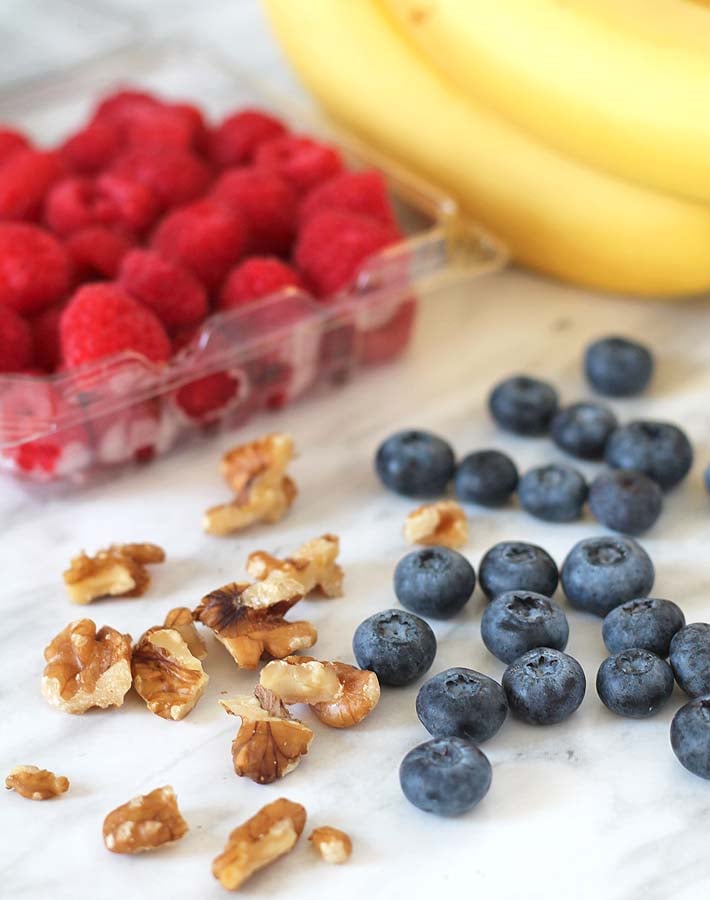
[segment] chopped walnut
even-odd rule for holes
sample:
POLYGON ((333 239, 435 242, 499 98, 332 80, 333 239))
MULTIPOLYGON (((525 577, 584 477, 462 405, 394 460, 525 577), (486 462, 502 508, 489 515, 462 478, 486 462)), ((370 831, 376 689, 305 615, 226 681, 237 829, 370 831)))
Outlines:
POLYGON ((302 587, 293 579, 276 572, 265 580, 251 585, 236 583, 226 585, 205 596, 193 613, 194 618, 213 630, 216 636, 227 648, 239 667, 255 669, 261 657, 284 658, 298 650, 312 647, 317 638, 316 629, 307 621, 287 622, 283 615, 302 598, 302 587))
POLYGON ((291 478, 285 476, 273 485, 261 485, 250 490, 246 498, 238 498, 228 503, 216 505, 205 512, 203 519, 203 528, 207 533, 219 536, 227 536, 257 523, 273 524, 281 520, 289 509, 297 495, 297 488, 291 478))
POLYGON ((457 549, 468 541, 468 526, 464 511, 457 502, 450 500, 443 500, 422 506, 409 513, 405 521, 404 534, 407 542, 425 545, 439 545, 457 549))
POLYGON ((103 835, 106 848, 111 852, 125 854, 134 854, 155 849, 166 844, 177 841, 187 833, 188 827, 178 808, 176 796, 171 785, 156 789, 145 795, 139 796, 116 808, 106 816, 103 825, 103 835))
POLYGON ((336 561, 339 551, 339 538, 330 534, 326 534, 303 544, 293 556, 281 560, 263 551, 252 552, 248 558, 246 566, 249 575, 258 580, 266 578, 274 571, 281 571, 301 583, 304 597, 316 591, 327 597, 339 597, 342 593, 343 571, 336 561))
POLYGON ((296 768, 302 756, 306 755, 314 735, 311 729, 290 715, 281 701, 271 692, 257 685, 254 696, 241 696, 218 701, 229 714, 240 717, 243 721, 232 745, 233 768, 238 776, 245 776, 260 784, 266 784, 286 775, 296 768))
POLYGON ((13 768, 5 780, 6 789, 14 790, 23 797, 34 800, 46 800, 66 792, 69 787, 69 780, 63 776, 56 776, 53 772, 33 766, 20 765, 13 768))
POLYGON ((289 656, 282 660, 275 660, 267 664, 260 673, 260 685, 273 693, 286 704, 302 703, 313 704, 339 700, 343 693, 343 688, 334 665, 329 662, 321 662, 306 656, 289 656))
POLYGON ((319 720, 325 724, 337 728, 348 728, 362 721, 376 706, 380 697, 380 688, 377 676, 374 672, 359 669, 341 662, 333 662, 332 665, 339 679, 342 688, 341 695, 333 701, 314 704, 312 708, 319 720))
POLYGON ((352 843, 350 838, 345 832, 330 826, 322 826, 314 830, 310 835, 309 840, 325 862, 336 864, 343 864, 350 858, 352 851, 352 843))
POLYGON ((71 623, 50 642, 43 653, 47 662, 42 679, 42 693, 50 704, 70 713, 80 714, 93 707, 106 708, 112 706, 121 706, 132 682, 131 669, 131 637, 105 625, 97 632, 95 623, 89 619, 81 619, 71 623))
POLYGON ((194 707, 201 696, 209 680, 199 660, 192 655, 188 646, 177 630, 168 628, 151 628, 142 636, 133 649, 132 658, 132 669, 134 688, 146 703, 149 710, 162 718, 176 720, 184 718, 194 707))
POLYGON ((146 565, 160 563, 165 560, 165 552, 153 543, 115 545, 100 551, 93 557, 88 556, 83 552, 71 560, 70 568, 63 573, 64 581, 70 598, 75 604, 85 605, 101 597, 131 596, 136 597, 145 593, 151 581, 146 565))
POLYGON ((198 632, 195 626, 190 609, 186 607, 178 607, 169 611, 164 620, 164 627, 175 629, 181 636, 187 645, 192 655, 199 660, 203 660, 207 655, 207 649, 204 641, 198 632))
POLYGON ((230 833, 224 851, 213 860, 212 870, 214 875, 227 890, 237 890, 258 870, 270 864, 291 850, 298 840, 305 826, 306 816, 305 808, 284 798, 280 798, 264 807, 256 814, 230 833))

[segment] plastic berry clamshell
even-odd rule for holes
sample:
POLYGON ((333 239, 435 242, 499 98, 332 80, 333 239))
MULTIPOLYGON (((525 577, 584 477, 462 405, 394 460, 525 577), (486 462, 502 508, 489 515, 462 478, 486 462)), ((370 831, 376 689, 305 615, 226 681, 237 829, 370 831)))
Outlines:
POLYGON ((314 113, 279 103, 259 85, 200 46, 173 42, 128 47, 45 82, 36 82, 0 96, 0 121, 25 129, 38 143, 55 144, 84 119, 99 97, 125 84, 147 89, 167 98, 195 101, 214 120, 239 107, 256 106, 273 111, 295 130, 314 135, 338 146, 349 168, 377 168, 384 174, 403 240, 368 258, 348 287, 324 302, 292 287, 239 309, 211 315, 187 345, 165 365, 157 365, 128 351, 69 371, 47 376, 0 375, 0 469, 28 480, 82 482, 107 467, 146 461, 166 452, 195 434, 236 428, 261 411, 279 409, 321 386, 343 384, 363 367, 389 362, 405 351, 416 324, 418 307, 445 283, 471 279, 500 267, 507 260, 504 248, 482 228, 460 215, 456 202, 400 167, 340 132, 328 128, 314 113))

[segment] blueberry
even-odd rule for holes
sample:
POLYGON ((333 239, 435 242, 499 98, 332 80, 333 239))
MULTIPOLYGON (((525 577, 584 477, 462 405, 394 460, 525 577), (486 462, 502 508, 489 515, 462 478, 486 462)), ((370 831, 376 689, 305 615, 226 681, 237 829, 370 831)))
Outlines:
POLYGON ((408 430, 395 433, 385 440, 379 447, 376 454, 375 465, 378 476, 385 486, 396 493, 411 497, 429 497, 443 494, 454 473, 455 461, 453 450, 445 440, 429 432, 417 430, 408 430))
POLYGON ((671 639, 685 625, 685 619, 682 611, 676 604, 668 600, 655 598, 641 598, 627 601, 609 612, 604 619, 602 629, 603 641, 611 654, 632 648, 644 648, 664 658, 668 657, 671 639))
POLYGON ((603 704, 611 711, 618 715, 630 718, 644 718, 654 715, 665 704, 672 694, 674 684, 673 673, 667 662, 648 650, 640 648, 630 648, 608 658, 602 663, 598 671, 596 682, 597 692, 603 704))
POLYGON ((503 689, 497 682, 485 675, 467 668, 451 668, 436 675, 426 681, 419 691, 416 701, 416 709, 419 719, 433 737, 459 736, 480 743, 492 737, 501 727, 506 717, 508 708, 503 689))
POLYGON ((531 377, 519 375, 508 378, 495 386, 489 397, 489 409, 494 419, 502 428, 521 435, 535 436, 547 433, 551 421, 558 407, 558 394, 554 387, 548 383, 531 377))
POLYGON ((568 623, 564 611, 545 595, 526 591, 510 591, 498 596, 485 608, 481 622, 481 633, 484 644, 492 654, 505 663, 510 663, 531 649, 543 646, 563 651, 567 644, 569 633, 568 623))
POLYGON ((530 650, 506 668, 502 681, 511 713, 528 724, 548 725, 558 723, 569 717, 581 705, 586 689, 586 679, 582 668, 577 661, 570 656, 558 650, 543 647, 530 650))
POLYGON ((561 572, 561 581, 565 594, 572 605, 582 610, 603 617, 613 609, 628 600, 647 596, 653 587, 655 572, 651 559, 642 547, 632 538, 608 536, 582 540, 574 546, 564 561, 561 572))
POLYGON ((443 816, 453 816, 462 814, 478 804, 489 790, 492 775, 491 764, 474 742, 458 737, 445 737, 431 740, 412 749, 403 759, 399 772, 401 788, 406 798, 415 806, 424 811, 443 816))
POLYGON ((435 618, 448 618, 460 611, 468 601, 473 593, 476 580, 475 571, 466 558, 454 550, 445 547, 433 546, 411 552, 399 561, 394 574, 394 589, 399 602, 408 609, 418 614, 435 618))
POLYGON ((592 482, 589 493, 589 504, 591 512, 598 521, 610 529, 628 534, 637 535, 643 533, 654 525, 662 511, 663 501, 663 494, 657 483, 642 473, 629 471, 601 472, 592 482))
POLYGON ((675 715, 671 724, 670 735, 672 748, 680 763, 693 774, 706 779, 710 779, 710 697, 699 697, 684 705, 675 715))
POLYGON ((458 465, 454 480, 455 491, 458 499, 464 502, 473 502, 484 506, 493 507, 503 505, 508 501, 518 485, 519 474, 514 462, 505 454, 497 450, 482 450, 467 455, 458 465))
POLYGON ((692 466, 693 458, 693 450, 686 434, 677 426, 664 422, 642 420, 633 422, 615 429, 610 436, 605 449, 605 460, 612 468, 641 472, 656 481, 663 490, 672 488, 684 479, 692 466))
POLYGON ((353 652, 360 668, 374 671, 382 684, 394 686, 407 685, 421 677, 431 666, 435 658, 437 646, 433 631, 425 621, 412 613, 396 609, 389 609, 378 613, 364 620, 356 629, 353 639, 353 652))
POLYGON ((587 498, 588 490, 587 484, 582 474, 572 467, 561 464, 552 464, 534 468, 525 473, 521 479, 518 488, 518 495, 521 506, 530 514, 546 521, 562 523, 576 520, 581 517, 583 505, 587 498))
POLYGON ((534 544, 507 541, 496 544, 484 555, 479 568, 479 582, 486 596, 491 599, 510 590, 525 590, 549 596, 553 595, 558 585, 559 575, 557 567, 551 556, 542 548, 534 544))
POLYGON ((609 337, 600 339, 589 345, 586 351, 584 364, 586 377, 595 390, 606 396, 625 397, 638 394, 646 388, 652 376, 654 365, 652 354, 646 347, 639 343, 622 337, 609 337))
POLYGON ((592 460, 602 458, 607 440, 610 434, 619 424, 612 410, 602 404, 590 402, 579 402, 563 408, 556 413, 551 424, 551 436, 556 445, 569 454, 578 458, 592 460))
POLYGON ((704 476, 704 480, 705 486, 707 491, 710 492, 710 465, 705 469, 704 476))
POLYGON ((680 629, 672 638, 669 651, 670 662, 678 685, 692 698, 710 694, 710 624, 694 623, 680 629))

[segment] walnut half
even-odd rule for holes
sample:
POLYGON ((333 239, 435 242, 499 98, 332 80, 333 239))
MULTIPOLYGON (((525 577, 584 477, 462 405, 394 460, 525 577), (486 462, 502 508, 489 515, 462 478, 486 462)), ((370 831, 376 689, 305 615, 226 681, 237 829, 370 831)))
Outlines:
POLYGON ((151 628, 142 636, 133 649, 131 665, 135 690, 146 703, 149 710, 162 718, 173 720, 183 719, 194 707, 201 696, 209 680, 199 659, 193 656, 187 644, 177 630, 168 628, 151 628))
POLYGON ((176 629, 188 646, 193 656, 202 661, 207 655, 207 651, 205 643, 196 628, 192 617, 192 613, 190 609, 186 607, 178 607, 169 611, 164 620, 164 627, 176 629))
POLYGON ((330 598, 342 595, 343 571, 336 561, 339 551, 339 538, 329 533, 304 543, 291 557, 279 559, 264 551, 257 551, 250 554, 247 560, 246 567, 249 576, 261 581, 275 571, 279 571, 293 578, 301 584, 304 596, 317 592, 330 598))
POLYGON ((35 800, 44 800, 52 798, 66 792, 69 788, 69 780, 63 776, 56 776, 53 772, 33 766, 20 765, 13 768, 5 779, 5 785, 7 789, 15 791, 25 798, 35 800))
POLYGON ((459 504, 452 500, 442 500, 429 504, 423 505, 409 513, 405 521, 404 530, 405 539, 409 542, 425 545, 437 545, 444 546, 454 549, 462 547, 468 541, 468 524, 463 510, 459 504))
POLYGON ((350 838, 345 832, 330 826, 322 826, 314 830, 309 837, 309 840, 325 862, 333 864, 343 864, 350 858, 352 851, 352 843, 350 838))
POLYGON ((339 679, 342 691, 339 696, 333 700, 317 703, 312 706, 313 712, 322 723, 335 728, 348 728, 357 724, 370 714, 380 700, 380 686, 376 673, 335 661, 331 663, 339 679))
POLYGON ((134 854, 155 849, 166 844, 177 841, 187 833, 188 827, 178 808, 176 796, 171 786, 164 786, 144 795, 136 797, 115 809, 106 816, 103 825, 103 835, 106 848, 111 852, 125 854, 134 854))
POLYGON ((162 563, 166 557, 164 551, 156 545, 148 543, 116 545, 100 551, 91 557, 83 552, 71 560, 70 568, 62 574, 70 598, 75 604, 85 605, 101 597, 131 596, 136 597, 144 594, 150 583, 150 576, 146 564, 162 563))

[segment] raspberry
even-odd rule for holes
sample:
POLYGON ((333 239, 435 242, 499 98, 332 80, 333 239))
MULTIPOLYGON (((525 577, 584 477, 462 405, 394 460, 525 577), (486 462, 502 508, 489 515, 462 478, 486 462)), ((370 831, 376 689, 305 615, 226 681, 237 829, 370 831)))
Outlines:
POLYGON ((289 286, 303 288, 303 284, 299 273, 275 257, 251 257, 232 269, 224 283, 220 295, 219 308, 223 310, 240 307, 272 294, 289 286))
POLYGON ((360 267, 370 256, 398 239, 396 230, 373 220, 350 213, 333 211, 317 213, 304 225, 299 234, 294 254, 297 265, 308 283, 320 297, 327 297, 343 288, 354 279, 360 267))
POLYGON ((67 238, 65 246, 73 265, 76 282, 106 278, 111 279, 116 277, 122 258, 132 249, 133 244, 127 237, 104 226, 95 225, 76 231, 67 238))
POLYGON ((153 192, 163 208, 167 209, 190 202, 205 192, 208 188, 211 176, 208 167, 191 152, 178 148, 169 147, 157 149, 128 149, 117 158, 110 168, 112 174, 136 181, 142 184, 153 192))
POLYGON ((151 245, 167 258, 186 267, 211 291, 217 288, 229 269, 243 255, 247 236, 243 221, 238 214, 213 201, 203 200, 172 212, 161 221, 153 235, 151 245))
POLYGON ((64 168, 60 156, 56 153, 26 149, 13 154, 0 167, 0 219, 35 221, 39 218, 44 198, 52 184, 64 175, 64 168))
POLYGON ((190 418, 204 425, 209 424, 221 418, 231 404, 239 398, 239 380, 226 372, 216 372, 182 386, 176 393, 175 401, 179 408, 190 418))
POLYGON ((135 117, 138 113, 155 108, 160 105, 160 101, 150 93, 131 89, 120 89, 102 99, 94 111, 93 120, 108 121, 121 125, 135 117))
POLYGON ((119 144, 119 128, 110 121, 97 120, 90 123, 70 137, 60 146, 59 152, 64 163, 69 170, 78 174, 89 175, 94 174, 106 167, 115 155, 119 144))
POLYGON ((59 329, 59 324, 64 305, 58 304, 46 309, 30 321, 33 337, 35 362, 41 369, 47 372, 53 372, 59 364, 61 357, 59 329))
POLYGON ((87 362, 129 350, 139 354, 154 362, 166 361, 169 357, 171 349, 169 340, 161 323, 154 313, 135 300, 116 284, 98 283, 84 286, 78 289, 72 297, 62 315, 60 323, 60 336, 63 360, 68 367, 75 367, 87 362))
POLYGON ((0 306, 0 372, 17 372, 31 366, 33 361, 32 334, 30 326, 13 310, 6 306, 0 306))
POLYGON ((13 129, 7 128, 0 128, 0 164, 1 164, 19 151, 30 149, 30 142, 23 134, 13 129))
POLYGON ((0 223, 0 305, 10 306, 18 313, 29 315, 51 305, 62 298, 68 289, 71 275, 71 264, 66 251, 56 239, 38 226, 21 223, 0 223))
POLYGON ((219 167, 243 165, 251 161, 256 150, 263 142, 287 134, 287 129, 279 120, 256 109, 245 109, 227 117, 210 133, 209 148, 209 155, 213 163, 219 167))
POLYGON ((359 356, 362 363, 371 364, 381 363, 396 358, 405 350, 410 340, 416 315, 416 301, 411 298, 403 301, 389 321, 377 327, 362 332, 360 336, 359 356))
POLYGON ((207 130, 201 113, 195 106, 185 103, 166 103, 154 96, 144 92, 129 90, 122 90, 104 99, 99 105, 94 116, 94 122, 111 124, 119 130, 121 140, 125 145, 154 149, 171 148, 204 151, 207 139, 207 130))
POLYGON ((272 253, 284 255, 288 253, 295 234, 298 203, 295 193, 288 183, 277 173, 250 168, 228 170, 216 181, 210 194, 211 198, 241 213, 247 224, 249 232, 249 251, 256 254, 272 253))
POLYGON ((44 217, 48 226, 58 234, 67 234, 94 225, 106 225, 137 234, 144 232, 155 220, 159 212, 158 202, 150 190, 138 182, 110 174, 104 174, 93 180, 83 177, 71 177, 58 182, 50 191, 46 200, 44 217))
POLYGON ((201 283, 189 272, 178 265, 164 259, 154 251, 136 249, 127 254, 122 261, 118 278, 119 283, 130 294, 152 310, 166 327, 171 330, 198 322, 206 316, 208 311, 207 295, 201 283))
POLYGON ((304 136, 292 135, 285 135, 265 142, 259 145, 254 155, 256 165, 280 173, 301 196, 318 184, 332 177, 342 171, 343 165, 339 152, 331 147, 304 136))
POLYGON ((356 172, 346 171, 318 185, 304 197, 299 210, 299 223, 302 225, 316 213, 330 210, 354 213, 372 218, 388 226, 394 226, 394 218, 388 195, 386 182, 381 173, 375 170, 367 170, 356 172))

